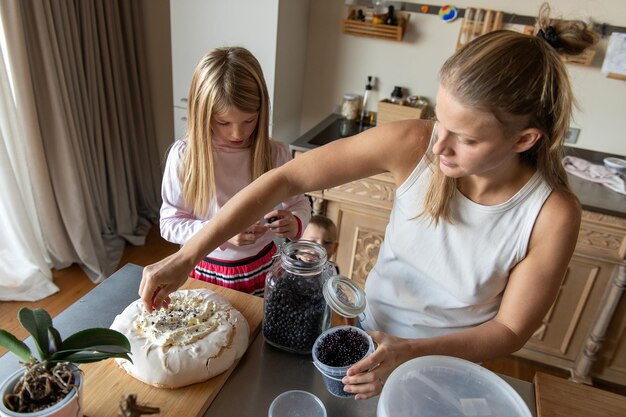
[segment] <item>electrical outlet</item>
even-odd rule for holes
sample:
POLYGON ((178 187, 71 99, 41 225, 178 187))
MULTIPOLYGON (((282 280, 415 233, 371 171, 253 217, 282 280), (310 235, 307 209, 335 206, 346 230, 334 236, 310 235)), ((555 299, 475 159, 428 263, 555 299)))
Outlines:
POLYGON ((574 144, 577 142, 580 131, 580 129, 578 128, 569 128, 565 138, 565 143, 574 144))

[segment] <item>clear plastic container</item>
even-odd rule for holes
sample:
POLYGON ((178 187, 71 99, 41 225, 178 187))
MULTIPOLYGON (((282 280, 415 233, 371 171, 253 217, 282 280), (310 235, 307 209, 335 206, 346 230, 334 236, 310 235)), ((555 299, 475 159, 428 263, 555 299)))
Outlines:
POLYGON ((514 389, 494 373, 476 364, 462 359, 445 356, 424 356, 406 362, 395 369, 385 383, 377 405, 377 417, 394 417, 406 414, 406 410, 410 410, 413 417, 452 417, 483 416, 531 417, 533 416, 524 401, 514 389))
POLYGON ((336 326, 326 331, 319 336, 314 345, 312 351, 313 362, 315 366, 322 375, 327 390, 333 395, 339 397, 351 397, 356 394, 344 392, 344 385, 342 380, 351 366, 373 353, 375 349, 374 343, 371 337, 364 331, 358 327, 350 326, 336 326), (324 362, 325 358, 320 350, 322 348, 329 349, 328 345, 336 349, 334 352, 326 352, 327 358, 329 354, 344 357, 354 355, 351 359, 349 364, 343 364, 340 366, 332 366, 324 362), (337 338, 334 343, 326 345, 323 342, 329 337, 336 337, 340 332, 351 337, 352 343, 345 338, 337 338), (354 349, 355 343, 358 348, 354 349), (338 341, 342 343, 335 343, 338 341))
POLYGON ((328 262, 325 248, 314 242, 301 240, 289 242, 281 246, 279 253, 266 278, 264 296, 263 334, 266 342, 284 350, 301 354, 309 354, 318 336, 330 326, 331 308, 346 317, 356 317, 365 309, 365 296, 362 290, 346 277, 335 275, 333 266, 328 262))
POLYGON ((321 400, 310 392, 299 390, 293 390, 284 392, 276 397, 271 404, 268 411, 268 417, 292 417, 296 416, 319 417, 326 417, 327 413, 324 405, 321 400))

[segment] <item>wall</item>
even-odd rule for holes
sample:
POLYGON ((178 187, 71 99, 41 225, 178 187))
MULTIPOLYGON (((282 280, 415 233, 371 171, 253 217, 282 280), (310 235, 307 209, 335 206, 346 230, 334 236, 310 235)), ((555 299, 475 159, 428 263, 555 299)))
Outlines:
POLYGON ((193 71, 200 58, 210 49, 222 46, 242 46, 250 50, 259 61, 263 70, 272 106, 270 132, 275 139, 287 141, 299 136, 306 44, 309 0, 231 0, 227 2, 218 2, 202 0, 171 0, 172 63, 174 107, 183 111, 187 104, 180 99, 186 99, 193 71))
POLYGON ((171 104, 173 100, 171 88, 162 88, 171 85, 172 75, 170 42, 171 34, 169 28, 170 15, 169 0, 143 0, 140 5, 144 18, 144 39, 146 43, 145 53, 148 64, 150 94, 152 98, 152 108, 155 125, 156 144, 163 165, 164 163, 167 149, 172 142, 174 131, 171 104))
POLYGON ((289 142, 300 134, 300 116, 302 109, 306 55, 306 47, 308 32, 309 0, 284 0, 279 2, 278 26, 276 47, 275 88, 273 99, 272 136, 274 139, 289 142))
MULTIPOLYGON (((301 119, 300 132, 305 132, 337 108, 344 93, 363 93, 368 74, 377 77, 377 84, 370 101, 372 111, 379 99, 388 97, 395 85, 404 86, 413 94, 426 96, 432 101, 436 95, 438 70, 447 57, 454 53, 461 19, 445 24, 436 15, 411 14, 408 31, 403 42, 399 42, 355 37, 341 34, 341 20, 346 17, 347 7, 342 0, 315 0, 310 10, 307 46, 307 61, 301 119)), ((580 107, 575 113, 572 125, 581 129, 576 147, 626 155, 626 115, 623 100, 626 95, 626 81, 605 78, 600 71, 607 43, 605 38, 598 44, 598 51, 591 67, 567 65, 580 107)), ((626 3, 622 0, 552 0, 552 16, 570 19, 584 19, 591 16, 597 21, 626 27, 626 3)), ((456 7, 479 7, 532 16, 536 15, 542 0, 521 1, 515 0, 472 0, 455 2, 456 7)), ((442 5, 448 2, 433 0, 430 4, 442 5)))

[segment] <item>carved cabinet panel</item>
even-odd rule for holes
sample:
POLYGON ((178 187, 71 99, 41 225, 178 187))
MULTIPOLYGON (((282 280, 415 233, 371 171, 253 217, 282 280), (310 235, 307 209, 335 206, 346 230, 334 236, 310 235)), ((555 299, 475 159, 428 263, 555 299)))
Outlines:
POLYGON ((329 201, 327 205, 327 215, 335 221, 338 227, 339 241, 336 257, 336 261, 342 274, 348 276, 363 288, 368 274, 375 263, 383 240, 385 228, 388 222, 388 212, 364 209, 357 206, 329 201))

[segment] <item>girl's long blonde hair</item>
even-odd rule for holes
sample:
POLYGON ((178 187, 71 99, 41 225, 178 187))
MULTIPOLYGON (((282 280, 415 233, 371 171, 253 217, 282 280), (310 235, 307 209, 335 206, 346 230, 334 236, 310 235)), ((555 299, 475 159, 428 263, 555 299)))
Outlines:
POLYGON ((216 189, 213 155, 212 134, 210 123, 212 116, 225 113, 232 106, 245 113, 258 113, 257 125, 251 137, 252 155, 249 171, 252 181, 272 168, 272 158, 269 137, 269 96, 261 67, 258 61, 247 49, 239 47, 215 48, 203 56, 194 72, 188 96, 188 127, 186 135, 187 146, 180 175, 183 199, 197 216, 207 215, 210 207, 216 203, 215 197, 216 189))
MULTIPOLYGON (((543 38, 510 31, 495 31, 479 37, 469 43, 446 61, 440 71, 440 83, 458 100, 468 106, 493 113, 502 125, 504 132, 511 135, 525 128, 533 127, 542 131, 542 138, 530 149, 519 156, 523 162, 537 169, 551 187, 570 193, 566 172, 562 166, 563 144, 569 125, 575 101, 566 69, 553 45, 543 38)), ((449 223, 453 221, 450 211, 450 200, 456 192, 456 180, 445 176, 438 167, 438 161, 434 160, 431 165, 433 172, 424 202, 424 211, 436 224, 442 218, 449 223)), ((561 48, 571 54, 579 53, 597 41, 597 36, 582 22, 572 25, 565 25, 550 20, 547 15, 550 9, 543 5, 539 22, 542 29, 556 35, 561 48), (568 36, 561 36, 564 30, 568 36)))

